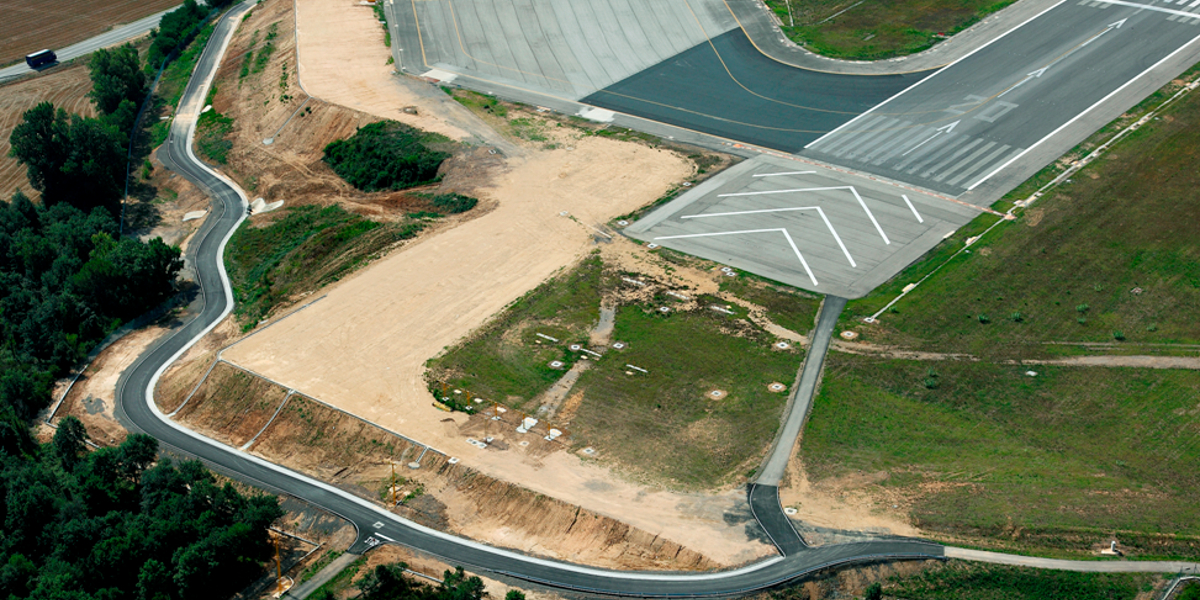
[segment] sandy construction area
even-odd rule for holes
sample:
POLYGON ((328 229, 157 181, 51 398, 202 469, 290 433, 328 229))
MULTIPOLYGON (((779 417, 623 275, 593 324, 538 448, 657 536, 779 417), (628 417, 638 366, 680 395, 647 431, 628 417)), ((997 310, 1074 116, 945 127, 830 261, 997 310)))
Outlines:
POLYGON ((428 131, 438 132, 458 140, 470 139, 501 147, 510 155, 515 148, 494 132, 481 127, 478 118, 433 86, 397 75, 393 64, 387 64, 391 54, 384 42, 384 32, 371 7, 362 5, 356 0, 298 0, 296 6, 299 46, 299 74, 304 89, 319 99, 388 119, 397 120, 428 131), (418 114, 405 113, 404 107, 418 107, 418 114))
POLYGON ((599 138, 582 138, 570 149, 531 152, 526 158, 509 160, 511 167, 480 195, 498 204, 490 213, 402 250, 331 290, 326 298, 251 337, 224 353, 225 359, 439 449, 490 475, 593 510, 701 551, 713 559, 730 565, 770 551, 766 546, 746 539, 743 524, 729 525, 723 517, 742 497, 740 490, 714 496, 656 492, 623 481, 608 470, 561 451, 541 457, 520 452, 485 452, 467 444, 457 428, 464 415, 450 415, 434 408, 422 376, 425 361, 471 332, 503 307, 588 252, 592 246, 592 225, 650 202, 693 171, 691 165, 675 153, 599 138))

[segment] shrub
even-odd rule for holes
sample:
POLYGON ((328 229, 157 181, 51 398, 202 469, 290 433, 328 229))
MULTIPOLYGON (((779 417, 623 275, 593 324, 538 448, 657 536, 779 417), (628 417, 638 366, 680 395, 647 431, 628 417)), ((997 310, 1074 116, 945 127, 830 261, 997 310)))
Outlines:
POLYGON ((1010 320, 1018 323, 1023 321, 1023 314, 1019 312, 1013 312, 1010 316, 1010 320))
POLYGON ((468 211, 475 207, 478 201, 475 198, 455 193, 435 195, 431 200, 435 208, 450 214, 455 214, 468 211))
POLYGON ((1114 331, 1112 334, 1113 338, 1118 341, 1124 341, 1125 339, 1123 332, 1119 331, 1114 331))
POLYGON ((989 317, 985 314, 981 314, 977 316, 978 320, 981 324, 988 324, 991 322, 989 317))
POLYGON ((438 137, 400 123, 389 121, 382 121, 364 126, 348 139, 335 141, 326 146, 324 159, 339 176, 356 188, 365 191, 398 190, 436 181, 438 168, 451 154, 426 147, 425 142, 438 137))

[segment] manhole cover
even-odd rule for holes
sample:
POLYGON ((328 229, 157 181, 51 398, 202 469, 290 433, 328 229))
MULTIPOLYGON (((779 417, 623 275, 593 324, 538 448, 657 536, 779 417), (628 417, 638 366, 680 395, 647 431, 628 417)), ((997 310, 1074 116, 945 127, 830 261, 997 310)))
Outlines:
POLYGON ((768 385, 768 389, 772 392, 782 392, 786 390, 786 386, 783 384, 778 382, 774 382, 768 385))
POLYGON ((788 349, 792 346, 787 342, 780 341, 775 344, 776 349, 784 350, 788 349))
POLYGON ((727 396, 727 391, 715 389, 708 392, 708 396, 713 399, 721 399, 727 396))

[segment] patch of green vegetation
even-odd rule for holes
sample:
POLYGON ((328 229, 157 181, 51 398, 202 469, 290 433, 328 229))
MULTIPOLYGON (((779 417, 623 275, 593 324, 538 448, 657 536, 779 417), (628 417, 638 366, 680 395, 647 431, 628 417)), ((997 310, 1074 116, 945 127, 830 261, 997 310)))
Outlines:
POLYGON ((383 2, 375 2, 373 5, 373 9, 377 19, 380 23, 384 32, 384 42, 386 47, 391 48, 391 35, 386 21, 386 17, 382 3, 383 2))
POLYGON ((883 0, 866 0, 849 3, 838 0, 766 0, 767 6, 780 18, 782 30, 787 37, 815 53, 843 59, 875 60, 916 53, 929 48, 939 40, 964 30, 985 17, 1006 7, 1015 0, 918 0, 900 3, 883 0))
POLYGON ((792 288, 743 272, 738 272, 736 277, 726 277, 720 283, 720 290, 757 305, 765 309, 770 320, 780 326, 804 335, 813 328, 820 303, 818 298, 808 293, 792 288))
POLYGON ((228 139, 233 127, 233 119, 225 116, 214 110, 210 110, 201 114, 196 124, 195 141, 196 147, 203 156, 219 164, 227 164, 229 152, 233 145, 232 140, 228 139))
POLYGON ((337 575, 324 584, 312 593, 310 597, 317 598, 342 598, 347 592, 353 588, 353 581, 355 577, 362 569, 366 565, 367 557, 364 556, 357 559, 349 565, 337 575))
POLYGON ((572 423, 576 436, 600 448, 606 455, 625 467, 684 488, 710 488, 726 483, 759 458, 772 440, 788 396, 768 390, 770 382, 791 383, 803 360, 801 351, 780 351, 772 348, 773 337, 742 319, 707 309, 707 301, 699 309, 661 314, 656 303, 618 307, 613 338, 629 345, 582 374, 575 390, 583 390, 585 399, 572 423), (722 390, 728 395, 716 400, 710 395, 711 390, 722 390), (627 368, 627 363, 649 371, 644 373, 627 368))
POLYGON ((1141 593, 1152 590, 1156 577, 1152 574, 1128 573, 1086 573, 959 562, 955 562, 931 568, 913 576, 891 578, 883 588, 884 597, 904 600, 1057 600, 1069 598, 1073 600, 1131 600, 1141 593))
POLYGON ((443 161, 450 157, 450 153, 441 149, 450 146, 451 141, 441 135, 422 131, 394 121, 381 121, 360 127, 352 137, 330 143, 324 148, 324 159, 339 176, 358 189, 365 191, 397 190, 430 183, 438 179, 437 171, 443 161))
POLYGON ((339 550, 329 550, 316 561, 306 569, 305 569, 301 575, 299 583, 303 583, 307 581, 332 562, 344 553, 339 550))
POLYGON ((550 361, 559 360, 568 368, 578 359, 578 354, 570 352, 563 345, 586 341, 591 327, 598 320, 602 292, 614 283, 606 280, 601 259, 593 255, 577 267, 542 284, 515 302, 469 341, 430 361, 429 365, 435 379, 472 392, 475 396, 487 398, 524 410, 537 409, 526 404, 561 377, 564 371, 549 367, 550 361), (538 333, 558 339, 560 344, 539 337, 538 333))
POLYGON ((812 477, 818 481, 861 470, 888 473, 882 485, 902 489, 916 497, 910 513, 915 523, 928 531, 981 537, 993 545, 1016 544, 1064 553, 1089 554, 1093 545, 1117 538, 1135 556, 1200 556, 1200 514, 1195 509, 1195 498, 1200 497, 1200 474, 1189 466, 1200 462, 1200 373, 1184 370, 1035 367, 1036 377, 1025 374, 1032 367, 960 361, 907 361, 834 354, 827 360, 826 373, 803 438, 803 459, 812 477), (939 492, 922 491, 927 483, 939 492))
POLYGON ((474 208, 478 202, 476 198, 456 193, 447 193, 432 196, 430 200, 434 207, 448 214, 456 214, 466 212, 474 208))
MULTIPOLYGON (((532 414, 540 407, 532 402, 587 355, 569 348, 573 343, 588 347, 590 332, 598 321, 602 302, 616 303, 612 340, 627 343, 626 348, 608 348, 603 358, 589 361, 570 394, 583 393, 584 398, 570 424, 574 443, 595 445, 605 456, 652 479, 683 488, 708 488, 725 483, 748 469, 772 440, 787 395, 768 391, 771 382, 791 383, 802 361, 801 351, 773 349, 774 338, 746 319, 744 309, 728 315, 708 308, 721 300, 710 296, 685 300, 658 289, 648 295, 626 296, 629 285, 622 279, 643 277, 606 267, 600 257, 594 254, 574 269, 549 280, 513 304, 475 336, 428 363, 436 396, 442 383, 532 414), (727 393, 722 398, 709 395, 715 389, 727 393), (562 367, 553 368, 550 361, 561 361, 562 367)), ((811 298, 798 301, 816 306, 811 298)))
POLYGON ((248 330, 276 306, 296 294, 317 289, 342 277, 396 242, 415 236, 424 226, 422 221, 412 220, 396 223, 378 223, 348 212, 337 205, 322 207, 307 205, 285 209, 272 222, 258 226, 248 221, 242 225, 231 239, 226 254, 226 263, 237 303, 236 314, 248 330))
POLYGON ((249 71, 250 74, 256 74, 261 72, 265 67, 269 61, 275 49, 274 42, 278 35, 278 22, 272 24, 269 28, 263 44, 258 50, 254 57, 253 63, 249 71))
POLYGON ((1183 586, 1180 592, 1175 596, 1174 600, 1200 600, 1200 582, 1191 581, 1193 582, 1181 584, 1183 586))
POLYGON ((247 50, 243 57, 243 59, 239 73, 239 82, 247 77, 250 73, 254 57, 254 51, 258 43, 259 30, 255 30, 252 34, 247 50))
MULTIPOLYGON (((1200 206, 1193 193, 1200 181, 1200 97, 1192 94, 1165 110, 1160 120, 1151 121, 1072 177, 1072 181, 1046 193, 1014 223, 1004 223, 899 302, 875 330, 895 342, 943 351, 971 352, 977 355, 1030 358, 1049 352, 1043 344, 1054 341, 1142 343, 1200 343, 1200 331, 1194 316, 1200 308, 1200 239, 1190 225, 1200 220, 1200 206), (1009 315, 1020 312, 1022 319, 995 319, 981 324, 978 314, 1009 315), (1086 303, 1087 312, 1076 310, 1086 303)), ((962 246, 962 238, 979 234, 997 218, 985 214, 935 249, 929 257, 867 298, 849 305, 845 319, 856 319, 874 312, 898 292, 897 288, 934 269, 962 246)))
POLYGON ((442 89, 452 96, 459 103, 472 110, 485 112, 492 115, 503 118, 507 116, 507 108, 494 97, 468 90, 459 89, 455 90, 445 87, 442 89))
POLYGON ((163 72, 156 89, 157 100, 156 105, 173 107, 177 106, 184 90, 198 61, 199 57, 212 34, 214 25, 210 23, 202 27, 195 37, 174 61, 170 62, 163 72))
POLYGON ((544 142, 549 140, 544 134, 545 122, 528 117, 519 117, 509 120, 509 126, 514 136, 523 139, 534 142, 544 142))

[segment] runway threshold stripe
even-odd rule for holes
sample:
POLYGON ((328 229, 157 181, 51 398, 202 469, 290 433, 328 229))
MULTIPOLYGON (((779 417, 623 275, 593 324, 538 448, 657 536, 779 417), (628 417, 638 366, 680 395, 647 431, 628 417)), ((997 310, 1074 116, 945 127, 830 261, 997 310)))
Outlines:
POLYGON ((1008 145, 1003 145, 994 150, 988 155, 960 173, 947 183, 951 185, 957 185, 965 179, 985 169, 995 163, 998 157, 1002 155, 1012 147, 1008 145))
POLYGON ((910 122, 905 121, 902 125, 902 129, 901 134, 891 139, 888 143, 884 144, 873 151, 863 158, 863 162, 869 162, 876 165, 881 163, 899 151, 901 147, 907 147, 915 137, 921 134, 924 128, 914 125, 910 122))
POLYGON ((943 171, 938 174, 934 181, 941 182, 947 177, 957 172, 997 145, 996 142, 990 142, 977 149, 969 155, 948 169, 943 171))
POLYGON ((887 118, 875 115, 869 121, 865 121, 854 130, 843 133, 824 143, 825 148, 818 148, 818 150, 827 154, 831 154, 842 148, 846 145, 852 143, 864 134, 869 132, 875 125, 887 118))
POLYGON ((834 155, 840 157, 849 153, 867 149, 871 147, 875 140, 882 134, 889 134, 892 128, 895 124, 899 123, 899 119, 885 118, 873 131, 869 132, 867 136, 862 137, 853 144, 847 145, 834 155))
POLYGON ((973 140, 968 144, 951 153, 942 160, 936 163, 932 166, 922 171, 921 178, 927 178, 937 172, 984 141, 983 139, 978 138, 973 140))
POLYGON ((950 133, 936 139, 917 150, 910 150, 911 154, 904 158, 893 168, 898 171, 906 168, 915 161, 922 160, 926 157, 934 157, 941 152, 958 144, 965 140, 967 136, 959 134, 950 133))

